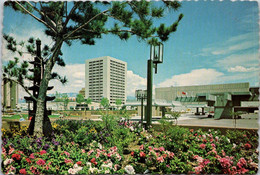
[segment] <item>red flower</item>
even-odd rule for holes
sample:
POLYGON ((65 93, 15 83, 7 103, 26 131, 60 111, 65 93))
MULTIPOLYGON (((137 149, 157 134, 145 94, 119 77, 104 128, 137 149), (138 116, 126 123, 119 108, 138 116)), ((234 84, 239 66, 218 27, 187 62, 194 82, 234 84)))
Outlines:
POLYGON ((247 149, 251 149, 251 145, 248 143, 247 143, 243 146, 247 149))
POLYGON ((40 159, 36 162, 38 165, 45 165, 46 162, 44 161, 46 160, 40 159))
POLYGON ((30 159, 31 158, 26 158, 26 160, 29 164, 32 163, 30 159))
POLYGON ((48 153, 44 150, 42 150, 41 152, 40 150, 40 155, 42 155, 48 153))
POLYGON ((140 157, 145 158, 146 154, 144 152, 140 152, 140 157))
POLYGON ((91 161, 91 163, 95 164, 96 166, 97 164, 96 159, 94 158, 92 158, 91 161))
POLYGON ((134 156, 134 152, 132 150, 131 155, 132 156, 134 156))
POLYGON ((78 161, 76 164, 80 166, 82 165, 82 161, 78 161))
POLYGON ((21 155, 17 154, 13 154, 12 157, 13 159, 19 161, 21 159, 21 155))
POLYGON ((200 144, 200 148, 203 149, 205 149, 206 145, 204 144, 200 144))
POLYGON ((19 173, 22 174, 27 174, 26 169, 20 169, 19 173))

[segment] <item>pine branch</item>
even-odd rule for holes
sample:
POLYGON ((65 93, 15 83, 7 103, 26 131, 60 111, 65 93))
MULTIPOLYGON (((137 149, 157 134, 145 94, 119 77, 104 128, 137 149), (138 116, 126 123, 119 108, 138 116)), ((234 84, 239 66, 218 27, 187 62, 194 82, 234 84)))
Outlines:
POLYGON ((55 25, 56 25, 55 22, 54 22, 43 12, 38 9, 34 6, 28 1, 25 2, 27 3, 35 10, 40 14, 45 17, 50 25, 53 25, 51 26, 57 33, 57 29, 55 25))
POLYGON ((69 14, 66 18, 66 20, 63 25, 63 27, 67 27, 66 26, 71 18, 71 16, 75 11, 79 5, 79 4, 78 0, 71 10, 69 14))
POLYGON ((17 4, 26 12, 31 16, 34 18, 38 21, 42 23, 49 28, 55 33, 57 32, 50 26, 48 25, 50 24, 48 24, 44 21, 34 15, 30 12, 17 1, 14 2, 17 4))
POLYGON ((104 14, 109 11, 109 10, 110 9, 106 10, 96 15, 89 20, 85 23, 73 31, 66 35, 63 39, 65 40, 71 36, 71 35, 84 27, 97 17, 103 14, 104 14))

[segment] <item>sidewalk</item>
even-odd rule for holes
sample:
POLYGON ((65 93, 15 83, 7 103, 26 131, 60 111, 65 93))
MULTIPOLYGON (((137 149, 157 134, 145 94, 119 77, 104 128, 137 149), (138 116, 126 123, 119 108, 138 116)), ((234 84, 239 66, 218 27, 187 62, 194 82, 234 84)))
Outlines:
MULTIPOLYGON (((182 114, 180 118, 178 120, 177 125, 182 126, 195 126, 199 127, 200 126, 208 127, 231 128, 235 128, 235 120, 233 119, 224 119, 216 120, 213 118, 208 118, 207 115, 202 115, 186 114, 182 114)), ((242 119, 237 119, 236 122, 236 128, 245 129, 259 129, 259 126, 258 115, 253 115, 255 116, 249 117, 248 116, 244 117, 242 115, 242 119)), ((152 123, 155 124, 159 123, 158 120, 161 119, 161 116, 154 116, 152 120, 152 123)), ((139 121, 141 117, 140 116, 136 116, 131 118, 134 121, 139 121)))

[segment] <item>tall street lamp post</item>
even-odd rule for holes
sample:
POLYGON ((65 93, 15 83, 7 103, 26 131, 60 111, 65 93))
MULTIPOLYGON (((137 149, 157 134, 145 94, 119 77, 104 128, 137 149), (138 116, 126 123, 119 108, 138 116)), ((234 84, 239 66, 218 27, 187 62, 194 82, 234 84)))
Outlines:
POLYGON ((147 92, 148 91, 144 90, 139 89, 141 90, 136 90, 135 95, 137 99, 137 100, 141 100, 141 124, 143 127, 143 102, 147 97, 147 92))
POLYGON ((159 43, 155 45, 151 45, 150 50, 150 58, 148 61, 147 78, 147 96, 146 121, 146 130, 151 125, 152 115, 152 99, 153 81, 152 83, 153 77, 153 68, 155 68, 155 75, 157 72, 157 64, 163 63, 163 44, 161 43, 159 43))

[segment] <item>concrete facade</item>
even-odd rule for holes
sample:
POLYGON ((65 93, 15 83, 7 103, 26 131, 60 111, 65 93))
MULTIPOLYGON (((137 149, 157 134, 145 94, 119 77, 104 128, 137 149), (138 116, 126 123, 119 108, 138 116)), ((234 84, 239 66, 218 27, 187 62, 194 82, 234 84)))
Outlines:
MULTIPOLYGON (((259 93, 258 88, 250 88, 249 83, 241 83, 219 84, 211 85, 189 86, 168 87, 158 88, 155 89, 155 98, 158 99, 171 100, 180 101, 184 106, 192 105, 197 106, 197 114, 198 112, 199 105, 205 105, 209 106, 214 107, 214 118, 218 119, 223 118, 231 118, 231 113, 236 112, 241 110, 243 111, 250 112, 250 110, 258 108, 259 104, 258 97, 259 99, 259 93)), ((204 114, 204 108, 202 108, 203 112, 204 114)))
POLYGON ((118 99, 122 100, 122 104, 125 104, 126 100, 126 87, 127 81, 126 83, 127 69, 127 63, 123 61, 107 56, 96 58, 86 60, 85 69, 85 98, 91 98, 93 102, 100 102, 103 97, 108 98, 110 104, 115 104, 116 100, 118 99))
POLYGON ((16 83, 12 82, 2 81, 1 92, 2 90, 2 109, 5 110, 11 109, 12 110, 16 109, 18 104, 18 85, 16 83))
POLYGON ((85 88, 82 88, 79 92, 79 94, 83 95, 84 99, 85 97, 85 88))

